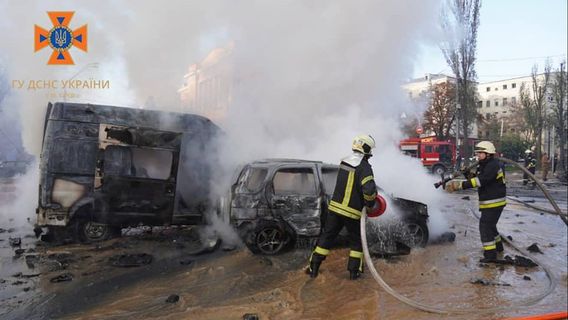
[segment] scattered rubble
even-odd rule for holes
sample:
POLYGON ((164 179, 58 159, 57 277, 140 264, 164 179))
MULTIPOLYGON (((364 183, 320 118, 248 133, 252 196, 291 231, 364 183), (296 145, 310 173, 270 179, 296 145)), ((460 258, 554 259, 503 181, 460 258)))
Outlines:
POLYGON ((126 254, 116 255, 109 258, 110 264, 117 267, 138 267, 144 265, 150 264, 153 260, 153 256, 145 253, 141 253, 137 254, 126 254))
POLYGON ((449 242, 453 242, 455 241, 456 235, 454 232, 445 232, 438 237, 434 239, 432 239, 431 243, 433 244, 437 244, 449 242))
POLYGON ((531 277, 530 277, 526 275, 524 277, 523 275, 523 280, 530 281, 532 280, 531 277))
POLYGON ((59 275, 50 279, 51 284, 52 283, 55 283, 71 281, 73 280, 73 274, 69 273, 66 273, 59 275))
POLYGON ((538 246, 537 243, 535 243, 531 244, 529 247, 525 248, 530 252, 534 253, 538 253, 543 254, 543 253, 538 246))
POLYGON ((257 314, 247 313, 245 314, 244 314, 242 319, 245 320, 258 320, 260 319, 258 315, 257 314))
POLYGON ((179 295, 175 294, 170 295, 168 298, 167 298, 165 302, 170 303, 176 303, 178 302, 180 298, 179 295))
POLYGON ((191 258, 186 258, 182 259, 178 262, 182 265, 187 265, 191 264, 194 260, 191 258))
POLYGON ((511 285, 505 282, 500 282, 487 279, 483 278, 475 278, 470 280, 470 283, 475 284, 480 284, 486 286, 492 285, 495 286, 511 286, 511 285))
POLYGON ((460 199, 464 200, 470 200, 470 197, 469 196, 465 196, 460 199))
POLYGON ((21 238, 19 237, 14 238, 10 237, 9 240, 10 246, 14 247, 16 246, 20 246, 21 244, 21 238))

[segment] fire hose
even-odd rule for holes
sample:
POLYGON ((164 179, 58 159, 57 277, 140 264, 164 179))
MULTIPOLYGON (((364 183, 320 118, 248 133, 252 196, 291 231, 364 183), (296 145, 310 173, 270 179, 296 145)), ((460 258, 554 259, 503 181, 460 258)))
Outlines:
MULTIPOLYGON (((521 300, 517 304, 498 307, 486 308, 464 309, 441 308, 420 303, 409 298, 397 292, 387 284, 377 271, 370 256, 367 240, 366 231, 366 209, 363 209, 360 222, 360 230, 365 261, 373 277, 376 281, 385 291, 398 300, 417 309, 428 312, 440 314, 456 314, 479 313, 489 313, 507 310, 514 306, 528 306, 534 304, 542 299, 552 293, 556 286, 556 281, 551 271, 548 267, 526 251, 511 243, 504 235, 500 234, 503 241, 524 255, 530 258, 544 270, 549 281, 547 287, 538 295, 521 300)), ((528 174, 539 186, 564 222, 568 224, 564 215, 541 183, 527 170, 515 162, 504 158, 498 158, 499 160, 516 165, 528 174)), ((475 217, 479 219, 474 209, 468 208, 475 217)))

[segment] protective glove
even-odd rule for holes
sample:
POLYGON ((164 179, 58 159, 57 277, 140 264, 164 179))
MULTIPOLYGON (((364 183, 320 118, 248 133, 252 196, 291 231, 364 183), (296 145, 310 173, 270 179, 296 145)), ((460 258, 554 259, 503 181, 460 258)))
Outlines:
POLYGON ((462 181, 454 180, 450 180, 450 181, 446 183, 445 188, 446 191, 450 193, 454 192, 455 191, 462 190, 462 181))

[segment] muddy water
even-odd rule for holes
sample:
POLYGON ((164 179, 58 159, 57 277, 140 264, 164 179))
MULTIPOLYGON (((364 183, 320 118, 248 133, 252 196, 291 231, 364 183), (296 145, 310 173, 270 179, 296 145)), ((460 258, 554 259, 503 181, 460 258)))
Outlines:
MULTIPOLYGON (((456 242, 429 246, 397 259, 375 259, 375 265, 381 275, 395 290, 417 301, 442 308, 469 309, 507 306, 506 310, 487 314, 477 313, 444 316, 422 312, 400 303, 379 287, 367 271, 359 281, 349 281, 346 269, 348 249, 335 249, 322 266, 320 277, 310 280, 303 271, 309 251, 298 250, 272 257, 254 256, 244 248, 190 257, 188 253, 197 249, 197 243, 190 238, 181 239, 174 235, 151 238, 128 237, 108 242, 98 249, 91 245, 71 245, 40 249, 52 252, 71 252, 75 260, 66 270, 50 271, 43 267, 41 276, 20 304, 10 300, 2 307, 3 318, 12 319, 24 318, 105 319, 240 319, 247 313, 257 314, 262 319, 490 319, 566 310, 567 306, 567 236, 566 227, 558 217, 540 214, 514 203, 507 206, 499 225, 501 233, 512 236, 514 242, 524 248, 536 242, 544 253, 535 255, 551 268, 558 281, 555 292, 532 306, 517 306, 519 300, 537 295, 546 288, 547 280, 542 268, 483 267, 477 262, 481 254, 477 221, 466 208, 476 205, 475 194, 470 194, 471 200, 462 200, 463 195, 452 195, 444 213, 456 237, 456 242), (143 252, 152 253, 155 259, 150 265, 136 268, 117 268, 109 265, 108 260, 113 254, 143 252), (76 277, 70 282, 54 284, 48 280, 64 271, 72 272, 76 277), (511 286, 470 284, 470 280, 480 278, 511 286), (179 302, 167 304, 166 299, 173 294, 179 295, 179 302), (12 307, 8 313, 6 304, 12 307), (526 275, 532 280, 523 280, 526 275)), ((506 247, 506 254, 516 254, 510 247, 506 247)))

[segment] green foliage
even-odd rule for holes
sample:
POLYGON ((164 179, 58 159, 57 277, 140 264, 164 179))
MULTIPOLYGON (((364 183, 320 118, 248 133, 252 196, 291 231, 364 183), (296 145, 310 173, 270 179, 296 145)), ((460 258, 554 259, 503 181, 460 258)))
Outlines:
POLYGON ((497 145, 498 152, 502 153, 504 157, 515 161, 521 157, 524 157, 524 151, 529 148, 529 144, 523 139, 519 135, 513 134, 505 134, 497 145))

